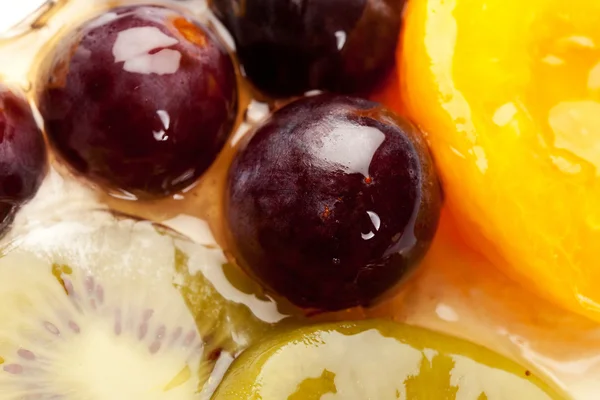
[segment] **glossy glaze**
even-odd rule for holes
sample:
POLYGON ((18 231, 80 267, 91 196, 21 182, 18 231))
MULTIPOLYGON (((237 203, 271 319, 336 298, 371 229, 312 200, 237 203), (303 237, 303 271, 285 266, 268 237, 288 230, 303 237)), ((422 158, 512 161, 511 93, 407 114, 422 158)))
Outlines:
MULTIPOLYGON (((498 272, 497 267, 465 245, 461 234, 456 228, 462 221, 456 221, 446 211, 442 216, 440 229, 417 277, 392 299, 372 310, 357 309, 319 316, 320 320, 363 318, 368 315, 394 319, 418 326, 425 326, 479 343, 513 359, 525 359, 578 400, 597 400, 600 369, 600 330, 598 324, 540 299, 526 287, 498 272)), ((34 234, 32 248, 51 246, 73 228, 68 223, 54 226, 75 210, 87 210, 106 206, 155 221, 164 221, 170 226, 193 237, 195 241, 212 246, 214 256, 207 257, 200 255, 191 261, 196 273, 212 273, 216 290, 245 310, 245 303, 254 315, 268 321, 278 321, 281 314, 264 315, 275 307, 273 301, 260 295, 260 291, 241 275, 233 276, 221 266, 223 258, 217 242, 223 247, 227 255, 232 249, 226 248, 222 226, 221 198, 226 170, 232 155, 233 140, 218 159, 216 164, 192 190, 176 193, 170 198, 151 203, 123 201, 92 190, 85 183, 53 161, 52 173, 47 176, 37 197, 18 213, 12 232, 15 238, 27 235, 40 224, 53 227, 46 235, 34 234), (216 243, 208 230, 208 224, 216 238, 216 243)), ((39 58, 54 41, 56 34, 74 21, 115 4, 114 0, 67 0, 51 16, 42 28, 10 41, 0 41, 0 59, 11 61, 0 63, 0 77, 29 91, 37 75, 39 58)), ((190 8, 198 17, 205 18, 205 2, 201 0, 176 1, 163 0, 172 6, 190 8)), ((206 391, 212 391, 229 363, 225 354, 216 366, 206 391)), ((397 106, 397 81, 392 80, 381 99, 391 106, 397 106)), ((238 117, 241 121, 251 95, 244 83, 241 88, 241 108, 238 117)), ((232 329, 241 347, 253 342, 252 336, 240 335, 231 319, 232 329)), ((163 256, 169 251, 159 251, 152 241, 151 248, 143 254, 163 256)), ((250 125, 245 121, 237 132, 236 139, 242 137, 250 125)), ((500 19, 511 16, 510 8, 499 8, 509 14, 499 14, 500 19)), ((511 31, 504 25, 498 32, 505 35, 511 31)), ((144 0, 123 0, 118 3, 140 3, 144 0)), ((65 251, 71 253, 76 248, 65 243, 65 251)), ((489 191, 491 183, 481 185, 489 191)), ((465 201, 469 199, 470 191, 465 193, 465 201)), ((481 29, 474 37, 483 34, 481 29)))
POLYGON ((375 103, 343 96, 320 95, 299 100, 275 112, 267 122, 259 127, 235 158, 230 169, 226 208, 227 220, 242 260, 261 281, 299 306, 327 310, 340 309, 358 305, 367 306, 407 276, 426 251, 435 233, 441 205, 440 188, 426 145, 417 128, 375 103))
POLYGON ((366 321, 312 326, 286 332, 277 337, 268 339, 247 351, 235 361, 215 395, 215 400, 247 398, 260 399, 349 399, 353 400, 366 399, 392 400, 449 399, 471 400, 492 399, 560 399, 557 394, 541 383, 534 373, 478 346, 426 330, 385 321, 366 321))
POLYGON ((105 13, 90 21, 61 40, 49 62, 49 70, 43 73, 40 85, 39 106, 51 144, 65 161, 78 172, 101 185, 143 198, 166 195, 190 185, 212 164, 232 129, 237 110, 236 79, 232 62, 225 48, 213 34, 186 15, 160 7, 138 6, 105 13))

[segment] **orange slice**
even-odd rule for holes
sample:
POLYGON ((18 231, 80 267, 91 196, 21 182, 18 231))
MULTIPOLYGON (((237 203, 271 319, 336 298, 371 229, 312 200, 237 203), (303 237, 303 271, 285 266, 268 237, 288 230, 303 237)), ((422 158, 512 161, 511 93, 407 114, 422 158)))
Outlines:
POLYGON ((444 183, 448 206, 467 240, 515 279, 565 307, 600 321, 600 130, 600 2, 588 0, 411 0, 408 6, 399 57, 402 100, 412 118, 427 132, 444 183))

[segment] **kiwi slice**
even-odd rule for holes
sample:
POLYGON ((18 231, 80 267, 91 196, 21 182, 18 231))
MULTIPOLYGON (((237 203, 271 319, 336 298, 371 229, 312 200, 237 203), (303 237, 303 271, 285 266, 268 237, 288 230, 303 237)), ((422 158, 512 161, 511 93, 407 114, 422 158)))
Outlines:
MULTIPOLYGON (((183 274, 188 259, 178 245, 183 240, 169 233, 158 232, 152 224, 114 217, 105 212, 58 222, 32 231, 23 237, 11 238, 10 249, 0 260, 0 390, 2 399, 126 400, 181 400, 202 398, 212 392, 211 385, 234 358, 251 340, 246 332, 262 332, 262 322, 252 318, 251 311, 240 312, 241 305, 228 302, 199 273, 183 274), (214 312, 221 318, 202 318, 214 312), (214 309, 206 310, 201 307, 209 304, 214 309)), ((211 256, 215 249, 188 244, 196 253, 195 260, 208 263, 218 259, 211 256)))
MULTIPOLYGON (((224 258, 207 263, 198 260, 196 256, 198 252, 191 248, 189 243, 176 242, 176 268, 181 283, 178 287, 189 306, 199 320, 198 325, 201 330, 205 327, 210 330, 213 325, 221 325, 219 332, 204 332, 205 336, 211 334, 219 333, 224 335, 216 340, 222 347, 214 351, 223 350, 235 355, 250 344, 260 340, 273 329, 275 325, 287 317, 278 311, 276 302, 268 298, 261 298, 260 291, 256 286, 249 290, 243 291, 242 285, 247 284, 248 277, 237 275, 228 278, 224 272, 235 267, 226 263, 224 258), (210 278, 217 276, 219 282, 226 281, 227 287, 221 289, 229 293, 233 292, 243 300, 247 299, 248 305, 240 302, 236 303, 225 298, 222 293, 217 290, 208 276, 190 266, 199 264, 207 266, 212 269, 210 278)), ((202 255, 202 260, 207 257, 202 255)))
POLYGON ((499 355, 474 344, 423 329, 381 320, 373 320, 351 323, 339 323, 306 327, 276 335, 245 351, 233 364, 215 393, 212 400, 281 400, 386 399, 427 400, 511 400, 518 399, 537 400, 562 398, 532 372, 499 355))

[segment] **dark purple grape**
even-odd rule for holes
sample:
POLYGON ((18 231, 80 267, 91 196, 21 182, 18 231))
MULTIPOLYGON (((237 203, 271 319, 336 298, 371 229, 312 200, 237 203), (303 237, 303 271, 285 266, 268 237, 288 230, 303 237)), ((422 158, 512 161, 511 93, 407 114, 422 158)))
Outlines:
POLYGON ((39 107, 45 121, 48 138, 61 157, 76 170, 94 181, 110 188, 123 190, 141 197, 155 197, 169 194, 190 185, 209 167, 222 147, 233 126, 237 107, 237 81, 231 57, 215 35, 186 15, 170 9, 157 6, 134 6, 115 9, 87 22, 63 39, 54 52, 40 86, 39 107))
POLYGON ((45 175, 47 164, 47 156, 43 136, 35 120, 30 106, 26 99, 21 95, 0 84, 0 232, 4 231, 10 222, 15 211, 37 193, 45 175))
POLYGON ((277 111, 259 128, 236 156, 230 169, 226 202, 226 215, 236 251, 243 266, 269 289, 287 298, 300 307, 324 310, 336 310, 358 305, 368 306, 395 286, 413 270, 428 248, 436 230, 441 206, 441 191, 433 164, 425 141, 416 127, 376 103, 355 98, 325 94, 299 100, 277 111))
POLYGON ((230 31, 235 41, 239 58, 248 78, 262 91, 276 97, 297 95, 313 89, 321 89, 344 93, 355 93, 367 90, 379 80, 393 64, 395 51, 400 30, 402 10, 405 0, 212 0, 212 8, 217 16, 230 31))

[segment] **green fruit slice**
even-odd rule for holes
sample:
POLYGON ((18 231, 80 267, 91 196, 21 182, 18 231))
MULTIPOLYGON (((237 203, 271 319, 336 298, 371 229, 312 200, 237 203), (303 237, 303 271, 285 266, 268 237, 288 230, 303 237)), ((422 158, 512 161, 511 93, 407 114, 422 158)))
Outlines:
POLYGON ((0 261, 0 400, 41 399, 91 400, 143 399, 148 400, 193 400, 213 391, 211 376, 254 340, 252 335, 267 329, 268 324, 260 323, 245 306, 225 300, 201 272, 221 267, 220 249, 210 249, 184 240, 171 232, 158 232, 153 224, 114 217, 109 212, 79 214, 74 220, 66 220, 35 228, 11 241, 0 261))
POLYGON ((476 345, 427 330, 391 322, 392 321, 372 321, 312 326, 277 335, 247 350, 234 362, 214 395, 213 400, 243 399, 248 400, 313 400, 353 399, 459 400, 506 400, 525 399, 529 400, 556 399, 562 398, 530 371, 503 357, 476 345))

